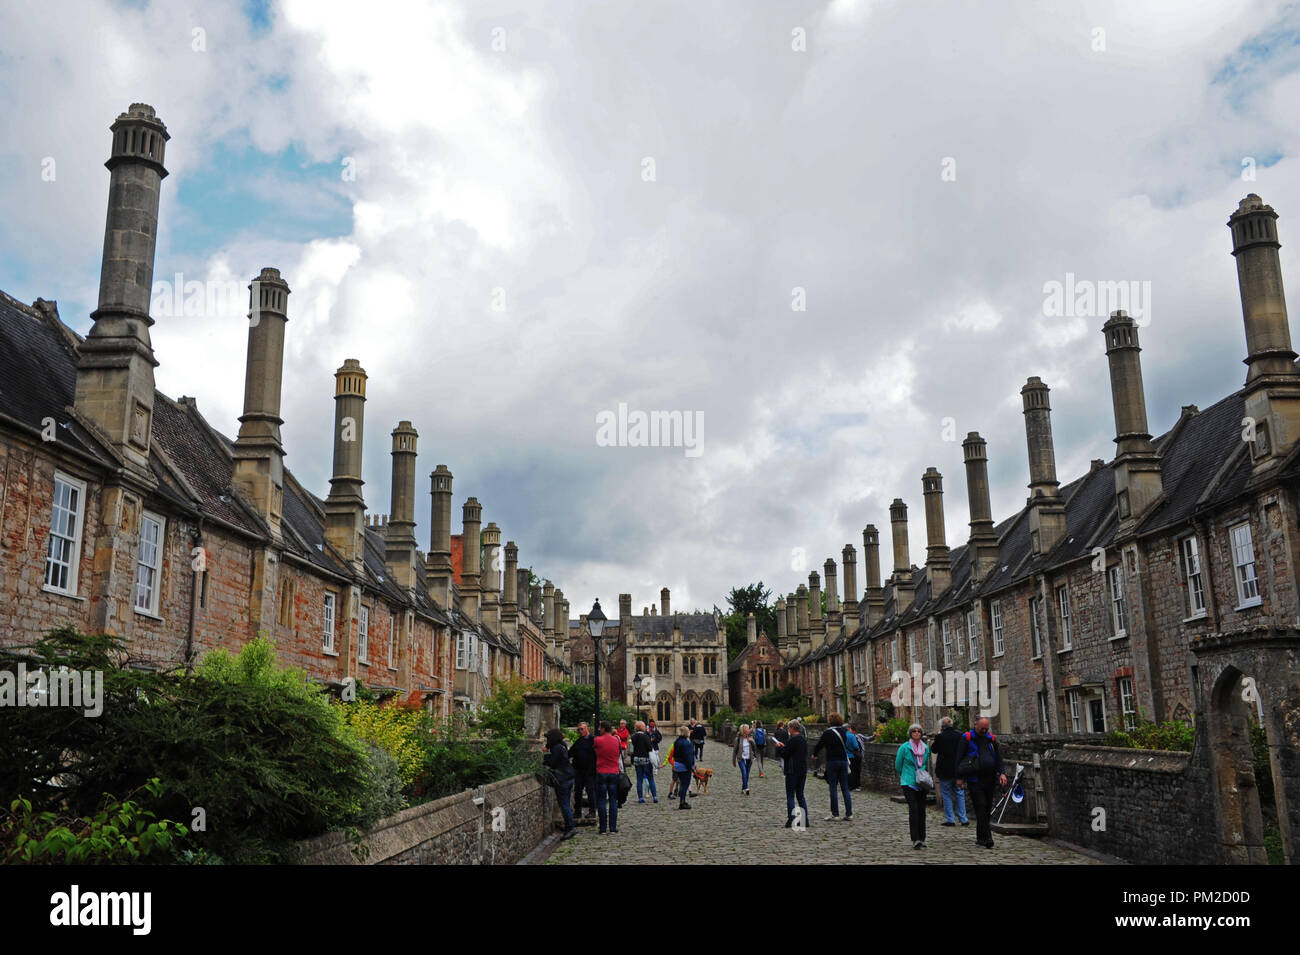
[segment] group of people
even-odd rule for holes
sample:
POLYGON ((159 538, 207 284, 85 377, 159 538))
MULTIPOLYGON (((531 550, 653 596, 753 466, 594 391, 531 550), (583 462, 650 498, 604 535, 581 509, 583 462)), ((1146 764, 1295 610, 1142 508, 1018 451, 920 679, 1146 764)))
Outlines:
MULTIPOLYGON (((655 776, 660 763, 660 748, 664 737, 653 719, 646 722, 637 720, 631 731, 623 718, 615 729, 608 720, 599 721, 594 737, 587 722, 580 722, 577 728, 578 736, 570 749, 563 731, 554 727, 546 733, 544 764, 550 771, 565 822, 564 839, 572 838, 577 832, 576 819, 582 817, 585 796, 588 818, 597 817, 599 834, 618 833, 618 810, 631 791, 621 791, 625 767, 635 767, 637 800, 644 805, 647 792, 654 803, 659 802, 655 776)), ((676 791, 680 798, 679 808, 691 808, 686 801, 691 777, 696 763, 702 755, 707 732, 703 723, 692 720, 681 727, 662 765, 673 764, 674 784, 669 797, 676 791)))
MULTIPOLYGON (((978 719, 973 729, 962 734, 946 716, 931 747, 919 723, 909 726, 908 740, 898 747, 894 765, 909 808, 909 834, 915 850, 926 848, 926 794, 938 784, 945 816, 944 826, 968 825, 967 793, 976 819, 976 844, 992 849, 991 814, 998 788, 1007 782, 998 746, 987 716, 978 719)), ((578 737, 570 751, 562 731, 554 728, 547 733, 545 763, 551 770, 565 822, 564 839, 573 838, 586 795, 589 816, 598 815, 599 833, 617 832, 618 806, 628 794, 619 792, 625 762, 635 767, 638 803, 646 803, 645 792, 658 804, 655 776, 664 737, 653 720, 636 722, 632 732, 622 719, 615 730, 608 721, 601 721, 593 738, 585 722, 578 725, 578 737)), ((797 719, 779 722, 771 734, 758 722, 741 725, 733 745, 732 764, 740 769, 742 792, 749 797, 753 765, 757 760, 760 778, 765 777, 765 749, 770 736, 785 780, 787 812, 786 828, 808 828, 810 818, 805 793, 810 758, 822 757, 831 802, 826 821, 854 820, 851 792, 861 790, 862 740, 838 712, 829 714, 827 727, 810 753, 802 723, 797 719), (845 814, 839 815, 841 795, 845 814)), ((661 764, 671 767, 675 779, 668 798, 678 797, 678 809, 689 809, 690 785, 707 736, 704 724, 693 720, 680 727, 661 764)))

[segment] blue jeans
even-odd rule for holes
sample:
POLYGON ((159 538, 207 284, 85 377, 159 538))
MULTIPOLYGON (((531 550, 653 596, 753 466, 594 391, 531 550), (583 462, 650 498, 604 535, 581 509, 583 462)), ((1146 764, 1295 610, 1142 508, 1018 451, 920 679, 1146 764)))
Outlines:
POLYGON ((948 823, 955 823, 953 805, 956 804, 956 817, 963 825, 968 823, 965 801, 965 793, 963 789, 958 788, 955 780, 939 780, 945 817, 948 823))
POLYGON ((808 809, 804 795, 804 789, 807 773, 806 768, 799 771, 792 770, 786 774, 785 779, 787 808, 788 812, 788 822, 794 818, 796 800, 803 813, 804 823, 806 827, 809 821, 808 809))
POLYGON ((654 778, 653 767, 651 764, 642 765, 636 763, 637 785, 637 794, 639 800, 643 798, 643 780, 648 782, 649 790, 652 797, 657 801, 657 792, 654 778))
POLYGON ((848 762, 843 760, 828 761, 826 765, 826 778, 830 788, 830 807, 832 816, 838 816, 839 812, 837 787, 843 793, 846 816, 852 816, 852 804, 848 780, 848 762))
POLYGON ((619 774, 611 773, 609 774, 598 774, 596 778, 597 802, 597 808, 600 832, 611 831, 617 831, 618 799, 618 784, 619 774))
POLYGON ((555 786, 556 796, 564 818, 566 832, 576 829, 572 807, 572 798, 574 786, 574 780, 563 783, 557 782, 555 786))
POLYGON ((750 772, 753 760, 739 759, 738 764, 740 768, 742 780, 742 789, 748 789, 750 772))
POLYGON ((692 778, 692 771, 688 770, 681 772, 674 772, 678 782, 678 793, 680 801, 680 805, 685 806, 687 803, 687 794, 691 784, 692 778))

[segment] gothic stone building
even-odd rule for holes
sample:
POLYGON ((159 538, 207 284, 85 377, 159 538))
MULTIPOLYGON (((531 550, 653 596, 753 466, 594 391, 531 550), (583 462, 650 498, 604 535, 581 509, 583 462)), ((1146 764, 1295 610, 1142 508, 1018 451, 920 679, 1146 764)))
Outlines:
MULTIPOLYGON (((525 650, 519 634, 531 632, 527 666, 538 668, 540 607, 519 608, 514 544, 507 544, 504 593, 496 574, 481 575, 477 546, 454 582, 450 560, 451 473, 442 464, 432 474, 434 527, 429 555, 417 551, 413 516, 418 433, 407 420, 392 430, 391 515, 367 518, 361 477, 367 374, 354 358, 336 371, 333 474, 324 500, 304 488, 284 466, 280 412, 281 382, 290 288, 276 269, 264 268, 252 282, 244 410, 233 442, 207 423, 193 398, 171 399, 155 390, 150 307, 159 204, 168 132, 150 106, 135 103, 113 123, 108 206, 98 304, 84 340, 60 321, 55 303, 39 300, 29 307, 0 292, 0 642, 23 644, 60 625, 121 635, 136 666, 186 666, 214 647, 236 649, 261 632, 274 639, 281 660, 334 687, 351 678, 443 714, 483 698, 491 677, 519 671, 525 650)), ((479 540, 480 504, 472 498, 465 504, 465 532, 479 540)), ((491 524, 483 546, 499 547, 499 534, 491 524)))
POLYGON ((1117 456, 1062 486, 1056 476, 1048 385, 1031 377, 1021 390, 1029 466, 1029 499, 1019 512, 995 525, 989 502, 986 442, 974 432, 963 443, 971 522, 968 542, 950 551, 943 518, 943 478, 934 467, 921 476, 928 543, 924 567, 913 566, 908 551, 906 504, 897 498, 890 509, 894 563, 892 576, 880 581, 878 531, 870 524, 865 530, 866 585, 863 602, 857 602, 854 548, 845 546, 844 616, 820 621, 816 576, 778 604, 779 641, 789 676, 821 712, 848 698, 851 711, 873 719, 905 675, 937 670, 934 693, 908 694, 899 714, 934 728, 938 717, 960 707, 996 703, 995 727, 1005 732, 1098 733, 1142 720, 1185 720, 1195 711, 1193 649, 1214 634, 1295 634, 1300 613, 1300 374, 1291 342, 1279 261, 1276 213, 1253 194, 1244 199, 1228 220, 1241 293, 1248 370, 1243 388, 1203 410, 1187 405, 1169 432, 1154 438, 1149 433, 1140 364, 1139 328, 1127 314, 1115 311, 1102 329, 1114 414, 1117 456))

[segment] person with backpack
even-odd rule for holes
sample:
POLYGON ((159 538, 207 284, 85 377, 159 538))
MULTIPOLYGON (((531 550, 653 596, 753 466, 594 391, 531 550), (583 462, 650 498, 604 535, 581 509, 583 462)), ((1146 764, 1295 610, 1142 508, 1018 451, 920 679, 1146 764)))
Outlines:
POLYGON ((923 739, 923 728, 914 722, 908 729, 909 740, 900 745, 896 754, 895 766, 909 809, 909 830, 914 849, 924 849, 926 840, 926 793, 934 786, 931 779, 928 784, 930 749, 923 739))
POLYGON ((741 773, 742 791, 747 797, 750 793, 749 780, 751 769, 755 756, 756 745, 753 740, 749 724, 741 724, 733 748, 733 766, 739 766, 741 773))
POLYGON ((990 818, 998 786, 1005 786, 1007 782, 996 738, 990 731, 990 720, 986 717, 979 717, 974 730, 963 733, 957 766, 958 786, 969 793, 975 810, 977 827, 976 843, 989 849, 994 848, 990 818))
POLYGON ((813 752, 814 757, 826 751, 825 766, 826 780, 830 787, 830 815, 825 817, 825 822, 839 819, 838 795, 842 790, 845 807, 844 821, 852 821, 853 817, 851 794, 848 785, 848 772, 849 754, 846 733, 843 727, 843 718, 838 712, 832 712, 828 718, 829 727, 822 734, 813 752))
POLYGON ((760 771, 760 778, 764 778, 765 749, 767 740, 766 733, 760 720, 755 720, 753 731, 753 741, 756 748, 756 752, 760 771))
POLYGON ((857 735, 854 724, 848 724, 846 736, 849 747, 850 758, 848 784, 850 789, 854 792, 861 792, 861 772, 863 755, 861 738, 857 735))

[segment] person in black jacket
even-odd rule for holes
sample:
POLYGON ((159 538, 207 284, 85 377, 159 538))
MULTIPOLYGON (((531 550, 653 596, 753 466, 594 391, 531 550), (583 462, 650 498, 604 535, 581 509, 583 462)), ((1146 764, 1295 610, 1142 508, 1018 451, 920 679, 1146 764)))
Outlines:
POLYGON ((651 740, 651 754, 652 760, 651 764, 652 774, 656 774, 659 767, 660 759, 660 745, 663 739, 663 734, 659 731, 655 720, 652 719, 648 721, 647 732, 651 740))
POLYGON ((975 756, 978 761, 978 773, 958 780, 958 786, 966 789, 970 794, 977 818, 976 843, 990 849, 994 847, 991 831, 990 817, 998 785, 1005 786, 1007 782, 996 739, 989 730, 990 722, 987 717, 979 717, 973 731, 963 734, 963 747, 959 749, 958 765, 964 756, 975 756))
POLYGON ((644 723, 638 720, 635 724, 635 731, 630 738, 629 744, 632 752, 632 760, 636 770, 638 803, 645 803, 643 788, 644 782, 648 782, 649 790, 654 802, 658 802, 657 793, 652 764, 653 739, 647 731, 644 723))
POLYGON ((596 814, 595 786, 596 782, 596 758, 593 738, 585 721, 578 724, 579 736, 571 749, 571 760, 575 775, 573 798, 574 815, 578 817, 582 816, 583 794, 587 797, 587 818, 594 818, 596 814))
POLYGON ((689 737, 695 748, 695 757, 696 761, 702 760, 704 743, 707 736, 707 732, 704 722, 693 722, 694 725, 690 732, 689 737))
POLYGON ((677 789, 680 800, 678 809, 690 809, 691 807, 687 802, 695 760, 695 746, 689 738, 687 726, 682 725, 679 730, 679 734, 673 744, 670 756, 673 763, 673 771, 677 778, 677 789))
POLYGON ((788 817, 784 827, 791 828, 795 820, 795 806, 797 802, 801 812, 800 828, 809 828, 809 815, 804 793, 808 767, 808 751, 801 724, 796 720, 790 720, 785 727, 785 732, 789 733, 788 742, 776 741, 777 750, 784 761, 788 817))
POLYGON ((778 722, 776 728, 772 734, 774 742, 781 744, 776 749, 776 757, 783 774, 785 774, 785 760, 781 746, 787 745, 790 739, 790 734, 787 729, 787 722, 783 720, 778 722))
POLYGON ((935 758, 935 776, 939 783, 946 821, 941 825, 953 827, 958 819, 964 827, 968 824, 964 790, 957 786, 956 767, 959 753, 963 746, 962 734, 955 729, 951 718, 945 717, 940 720, 941 731, 931 744, 931 751, 935 758), (956 810, 956 819, 954 817, 954 805, 956 810))
POLYGON ((564 817, 565 827, 562 839, 569 839, 576 835, 576 825, 571 806, 571 801, 575 775, 569 756, 567 742, 563 732, 557 728, 551 728, 545 736, 546 753, 542 763, 550 770, 556 791, 556 797, 564 817))
POLYGON ((830 812, 824 819, 828 822, 839 818, 838 805, 838 795, 842 790, 845 807, 845 821, 851 821, 853 816, 851 795, 848 784, 849 762, 848 744, 844 729, 842 716, 835 711, 828 715, 829 726, 821 735, 812 753, 815 757, 825 752, 826 779, 829 784, 830 812))

